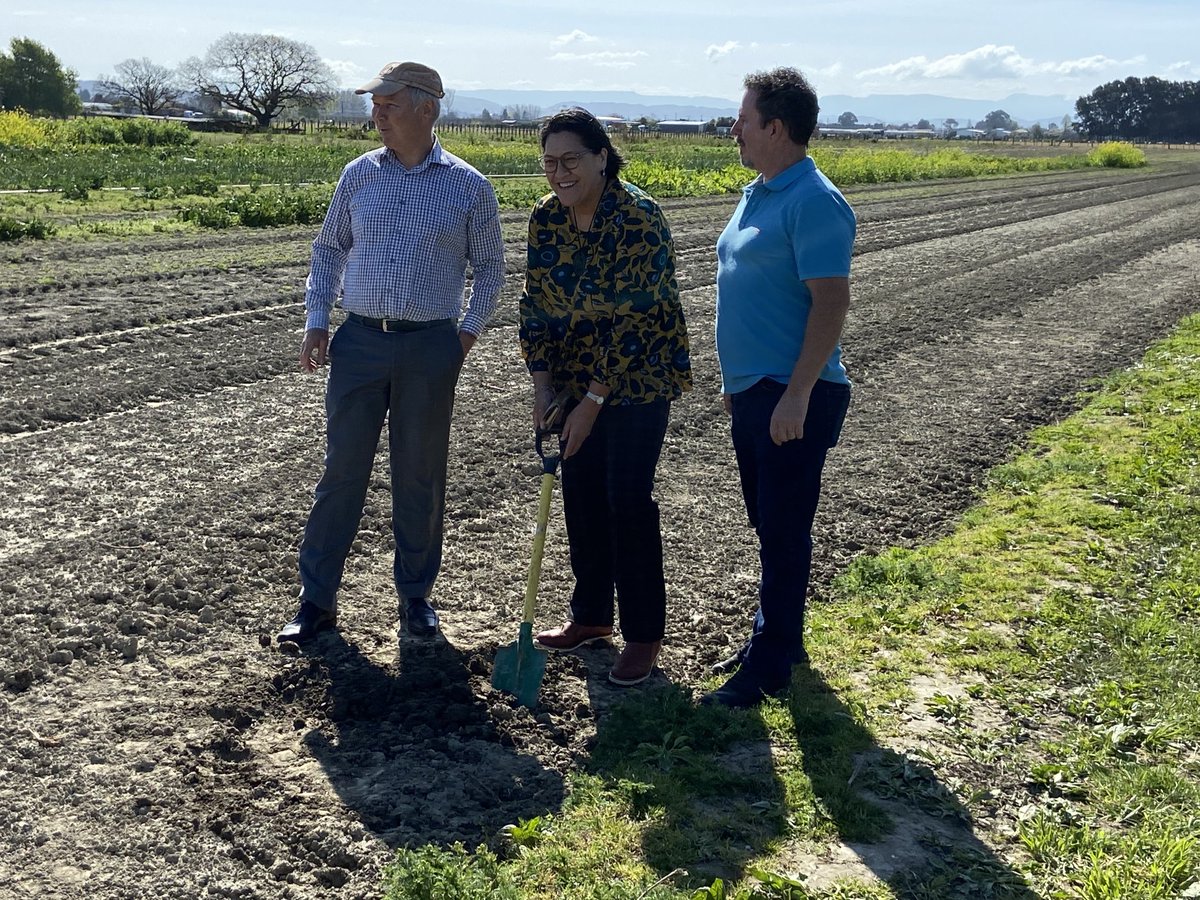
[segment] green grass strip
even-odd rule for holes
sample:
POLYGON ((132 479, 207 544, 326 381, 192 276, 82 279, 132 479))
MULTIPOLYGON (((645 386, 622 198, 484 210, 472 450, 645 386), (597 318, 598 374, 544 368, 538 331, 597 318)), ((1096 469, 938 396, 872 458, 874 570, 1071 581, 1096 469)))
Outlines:
POLYGON ((589 772, 574 776, 562 810, 511 827, 506 838, 475 850, 429 846, 401 851, 385 875, 388 900, 415 898, 837 898, 1057 898, 1163 900, 1200 894, 1200 327, 1194 316, 1134 368, 1115 377, 1069 420, 1034 432, 1023 455, 993 472, 986 494, 952 535, 931 546, 860 559, 836 582, 833 600, 816 605, 811 620, 812 671, 797 673, 788 699, 747 714, 696 708, 683 688, 669 687, 634 697, 602 718, 589 772), (880 880, 845 880, 819 890, 780 875, 798 848, 895 839, 898 814, 961 829, 921 833, 926 862, 880 880), (932 732, 924 752, 897 752, 915 702, 932 732), (961 825, 1007 815, 1016 827, 973 839, 961 825), (945 688, 918 697, 916 678, 945 688))

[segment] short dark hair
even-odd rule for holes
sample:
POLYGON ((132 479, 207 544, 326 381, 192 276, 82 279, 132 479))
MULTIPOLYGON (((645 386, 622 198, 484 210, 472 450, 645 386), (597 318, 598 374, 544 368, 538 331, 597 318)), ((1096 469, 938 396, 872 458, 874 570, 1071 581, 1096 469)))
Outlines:
POLYGON ((801 72, 791 67, 781 67, 763 72, 758 72, 747 75, 744 81, 745 89, 755 91, 755 106, 759 113, 763 124, 774 119, 779 119, 784 123, 793 142, 802 145, 808 144, 817 127, 819 107, 816 91, 801 72))
POLYGON ((608 134, 601 123, 588 110, 578 107, 572 107, 554 114, 543 123, 540 133, 540 140, 543 151, 549 136, 555 133, 566 132, 576 134, 588 150, 597 153, 602 150, 607 150, 607 158, 604 176, 610 179, 616 177, 625 164, 625 159, 612 143, 608 134))

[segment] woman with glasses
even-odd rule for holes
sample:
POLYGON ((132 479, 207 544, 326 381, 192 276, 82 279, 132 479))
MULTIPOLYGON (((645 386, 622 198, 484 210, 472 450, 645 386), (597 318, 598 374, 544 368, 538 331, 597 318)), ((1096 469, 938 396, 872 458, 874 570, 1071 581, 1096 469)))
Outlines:
POLYGON ((536 203, 530 217, 525 288, 520 300, 522 351, 534 384, 533 427, 541 428, 554 398, 567 393, 561 441, 563 501, 574 584, 569 621, 536 637, 542 647, 568 652, 588 643, 609 641, 614 629, 614 597, 625 645, 608 677, 616 685, 634 685, 649 677, 657 660, 665 630, 666 604, 659 511, 651 492, 667 425, 670 403, 691 387, 688 338, 676 280, 674 244, 658 203, 639 188, 617 178, 624 161, 601 124, 586 110, 575 108, 556 113, 541 127, 541 163, 552 191, 536 203))

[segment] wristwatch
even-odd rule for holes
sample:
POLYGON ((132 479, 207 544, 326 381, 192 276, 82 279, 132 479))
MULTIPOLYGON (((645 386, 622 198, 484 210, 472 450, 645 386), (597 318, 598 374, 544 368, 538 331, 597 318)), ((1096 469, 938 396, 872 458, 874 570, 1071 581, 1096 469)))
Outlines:
POLYGON ((589 390, 588 390, 585 395, 587 399, 593 402, 599 406, 601 406, 605 403, 606 397, 597 394, 589 390))

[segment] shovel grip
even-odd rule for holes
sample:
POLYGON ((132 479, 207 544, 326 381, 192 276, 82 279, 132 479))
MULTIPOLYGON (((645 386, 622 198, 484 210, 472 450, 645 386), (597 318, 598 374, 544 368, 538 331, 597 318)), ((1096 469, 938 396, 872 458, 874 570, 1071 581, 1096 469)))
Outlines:
POLYGON ((523 622, 533 623, 536 596, 542 561, 550 507, 555 477, 553 471, 548 471, 543 474, 542 479, 536 527, 534 538, 530 570, 526 589, 523 612, 523 622))

